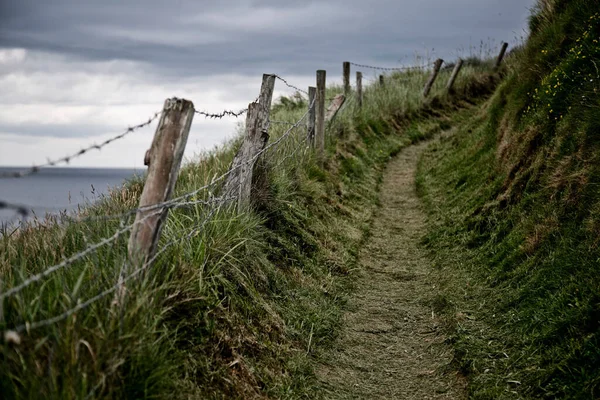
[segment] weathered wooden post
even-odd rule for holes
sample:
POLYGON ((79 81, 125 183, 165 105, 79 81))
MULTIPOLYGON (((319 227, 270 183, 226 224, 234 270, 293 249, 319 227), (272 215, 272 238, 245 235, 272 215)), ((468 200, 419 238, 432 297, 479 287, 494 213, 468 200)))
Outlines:
POLYGON ((327 109, 325 113, 325 122, 331 122, 335 117, 343 105, 346 99, 344 95, 343 94, 339 94, 335 96, 327 109))
MULTIPOLYGON (((141 196, 139 204, 140 208, 148 207, 168 201, 174 188, 194 115, 194 106, 191 101, 173 98, 165 101, 164 106, 151 147, 146 154, 145 160, 148 170, 146 181, 141 196)), ((162 227, 168 215, 168 207, 138 211, 131 233, 128 245, 128 250, 132 265, 136 267, 148 261, 154 254, 159 240, 162 227)))
POLYGON ((455 82, 464 63, 464 60, 461 58, 459 58, 455 66, 447 85, 447 90, 450 94, 453 90, 453 87, 455 82))
POLYGON ((494 69, 495 70, 499 69, 505 55, 506 51, 508 47, 508 43, 504 42, 502 45, 501 49, 495 64, 494 69))
POLYGON ((348 96, 351 90, 350 83, 350 73, 351 69, 350 66, 350 62, 345 61, 344 63, 343 61, 343 79, 344 93, 347 97, 348 96))
POLYGON ((384 85, 384 76, 383 74, 379 76, 379 83, 382 88, 384 85))
POLYGON ((320 164, 324 162, 325 134, 325 100, 326 78, 326 70, 318 70, 316 74, 316 112, 315 135, 316 146, 320 164))
POLYGON ((258 103, 250 103, 248 109, 246 121, 246 133, 243 142, 235 156, 230 169, 232 171, 229 175, 225 183, 223 192, 225 196, 238 196, 238 207, 241 211, 248 205, 251 195, 253 171, 256 163, 258 154, 264 149, 269 138, 268 130, 269 122, 269 116, 275 81, 275 75, 265 74, 264 73, 258 103))
POLYGON ((316 103, 315 99, 316 93, 316 87, 308 87, 308 103, 309 107, 307 125, 307 133, 308 141, 313 149, 315 146, 315 129, 316 107, 316 103))
POLYGON ((363 102, 362 78, 362 73, 358 71, 356 73, 356 82, 357 92, 358 104, 359 108, 362 108, 363 102))
POLYGON ((430 77, 424 88, 423 92, 423 96, 426 97, 428 96, 435 81, 438 75, 440 70, 443 63, 443 59, 437 59, 434 65, 434 68, 430 77))

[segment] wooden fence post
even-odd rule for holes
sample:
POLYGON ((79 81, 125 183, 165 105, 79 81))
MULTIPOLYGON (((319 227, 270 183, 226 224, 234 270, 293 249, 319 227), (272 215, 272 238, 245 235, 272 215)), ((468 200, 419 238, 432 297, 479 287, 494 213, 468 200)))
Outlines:
POLYGON ((251 194, 253 172, 257 159, 257 155, 265 148, 269 138, 268 130, 269 116, 275 81, 275 75, 265 74, 264 73, 258 103, 250 103, 248 108, 246 122, 246 134, 243 142, 235 156, 230 169, 232 172, 226 180, 223 192, 225 196, 238 196, 238 209, 243 210, 249 202, 251 194))
POLYGON ((363 103, 363 99, 362 80, 362 73, 358 71, 356 73, 356 80, 357 92, 358 104, 359 108, 362 108, 363 103))
POLYGON ((325 115, 325 121, 326 123, 332 121, 335 117, 343 105, 346 99, 344 95, 343 94, 339 94, 334 97, 334 98, 327 109, 325 115))
POLYGON ((453 90, 453 87, 455 82, 464 63, 464 60, 461 58, 459 58, 455 66, 447 85, 447 90, 450 94, 453 90))
POLYGON ((500 66, 503 60, 505 54, 508 47, 508 43, 504 42, 502 45, 501 49, 495 64, 494 69, 495 70, 499 69, 500 66))
POLYGON ((315 139, 320 164, 324 162, 325 134, 325 99, 326 77, 326 70, 318 70, 316 74, 316 98, 315 102, 316 106, 315 139))
POLYGON ((350 66, 350 62, 345 61, 344 63, 343 61, 343 79, 344 93, 347 97, 348 96, 351 90, 350 83, 350 73, 351 69, 350 66))
POLYGON ((308 102, 309 108, 307 126, 307 134, 308 140, 312 148, 316 147, 315 146, 315 129, 316 107, 316 103, 315 99, 316 93, 316 87, 309 86, 308 91, 308 102))
MULTIPOLYGON (((168 201, 174 188, 194 115, 194 104, 187 100, 173 98, 165 101, 161 117, 158 124, 152 144, 146 155, 146 163, 149 167, 146 180, 139 203, 139 208, 148 207, 168 201)), ((146 262, 154 255, 162 228, 168 214, 168 208, 163 207, 144 211, 138 211, 129 239, 128 248, 129 255, 134 267, 146 262)))
POLYGON ((430 77, 424 88, 423 92, 423 96, 426 97, 428 96, 435 81, 438 75, 440 70, 443 63, 443 59, 437 59, 435 63, 434 68, 430 77))
POLYGON ((379 83, 382 88, 384 85, 384 75, 380 75, 379 78, 379 83))

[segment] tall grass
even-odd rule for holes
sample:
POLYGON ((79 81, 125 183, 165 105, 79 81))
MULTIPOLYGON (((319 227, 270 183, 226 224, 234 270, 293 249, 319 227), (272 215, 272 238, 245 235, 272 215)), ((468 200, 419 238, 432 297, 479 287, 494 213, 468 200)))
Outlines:
POLYGON ((445 311, 455 325, 454 338, 460 366, 471 378, 472 398, 561 398, 588 399, 600 397, 600 295, 599 265, 600 149, 600 71, 600 18, 597 1, 542 1, 531 19, 532 38, 513 58, 506 79, 489 104, 467 121, 452 139, 440 143, 423 159, 419 175, 419 187, 434 220, 427 242, 437 254, 443 271, 445 292, 438 302, 439 309, 445 311))
MULTIPOLYGON (((450 72, 444 70, 432 94, 433 101, 424 103, 420 93, 427 71, 390 75, 386 87, 368 86, 365 92, 365 105, 361 111, 351 97, 327 131, 327 162, 321 168, 305 140, 305 130, 300 128, 261 160, 252 211, 239 213, 233 205, 223 204, 214 209, 197 204, 171 210, 158 247, 169 244, 142 278, 128 281, 124 296, 109 295, 60 321, 5 337, 0 347, 0 390, 4 398, 193 398, 254 398, 260 397, 295 398, 316 396, 316 383, 312 370, 312 355, 335 338, 345 297, 350 289, 355 257, 376 202, 378 182, 383 165, 396 151, 419 137, 401 134, 412 121, 457 105, 463 98, 446 98, 442 88, 450 72)), ((82 220, 45 221, 14 232, 5 231, 0 238, 0 284, 3 292, 94 243, 132 222, 132 218, 106 218, 136 207, 144 181, 134 180, 102 201, 82 211, 82 220)), ((127 259, 127 234, 30 285, 0 303, 0 331, 57 316, 116 284, 127 259)), ((240 139, 202 155, 181 170, 174 196, 192 192, 228 170, 240 139)), ((295 121, 305 113, 306 100, 297 96, 276 101, 271 118, 280 121, 295 121)), ((468 67, 457 84, 461 93, 474 96, 484 91, 487 66, 468 67)), ((273 141, 289 127, 273 124, 269 132, 273 141)), ((205 190, 190 200, 209 200, 211 193, 205 190)), ((328 87, 328 98, 342 91, 340 87, 328 87)))

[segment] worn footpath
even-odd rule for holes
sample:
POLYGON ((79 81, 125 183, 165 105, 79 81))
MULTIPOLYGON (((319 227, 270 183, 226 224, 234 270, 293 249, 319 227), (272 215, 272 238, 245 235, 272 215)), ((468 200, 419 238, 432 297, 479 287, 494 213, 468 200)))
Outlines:
POLYGON ((438 319, 431 306, 437 291, 432 274, 432 267, 424 249, 419 244, 426 230, 426 221, 416 193, 414 179, 418 158, 428 144, 424 142, 404 149, 387 167, 380 196, 381 206, 374 218, 371 234, 360 253, 359 261, 364 272, 358 279, 357 289, 351 300, 344 322, 345 326, 332 351, 326 356, 318 372, 327 399, 465 399, 465 381, 449 366, 453 356, 451 345, 447 344, 438 319))

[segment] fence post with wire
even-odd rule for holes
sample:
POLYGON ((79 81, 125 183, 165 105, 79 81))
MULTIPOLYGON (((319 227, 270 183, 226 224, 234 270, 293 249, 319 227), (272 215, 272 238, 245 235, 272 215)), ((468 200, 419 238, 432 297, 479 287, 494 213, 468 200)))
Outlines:
MULTIPOLYGON (((169 199, 174 189, 194 114, 194 107, 192 102, 180 99, 167 99, 164 104, 162 115, 158 124, 154 138, 145 160, 148 167, 148 174, 140 200, 139 207, 143 208, 165 202, 169 199)), ((168 208, 163 208, 159 214, 147 215, 153 211, 138 211, 136 217, 129 241, 128 249, 131 260, 136 266, 152 257, 157 245, 162 227, 168 215, 168 208)))
POLYGON ((252 189, 252 177, 257 155, 263 151, 269 138, 268 130, 269 126, 269 117, 276 76, 264 73, 258 102, 250 103, 247 115, 245 136, 242 144, 235 156, 230 170, 231 172, 226 181, 224 191, 225 195, 237 196, 238 202, 238 208, 241 210, 249 203, 252 189))
MULTIPOLYGON (((153 120, 161 116, 152 144, 145 160, 149 168, 147 178, 137 208, 129 209, 118 214, 100 215, 84 213, 60 216, 59 223, 120 220, 119 227, 89 243, 86 236, 74 253, 49 258, 39 271, 30 274, 25 272, 7 287, 0 290, 0 308, 6 311, 7 299, 21 295, 19 302, 28 302, 42 311, 24 315, 9 305, 9 313, 17 313, 16 317, 11 316, 11 326, 0 320, 0 326, 12 341, 19 341, 17 334, 52 325, 65 320, 123 287, 124 283, 139 275, 155 262, 161 254, 175 244, 197 235, 224 204, 237 200, 237 211, 247 211, 253 190, 253 176, 266 152, 279 148, 282 155, 280 162, 307 148, 303 141, 308 141, 316 150, 318 163, 323 166, 325 162, 325 128, 341 109, 348 96, 337 94, 326 111, 326 71, 320 69, 316 74, 316 87, 310 86, 306 92, 288 83, 285 79, 273 74, 263 74, 260 96, 245 109, 237 111, 227 110, 216 113, 195 110, 192 102, 175 98, 166 100, 162 112, 157 112, 149 119, 97 144, 93 144, 69 155, 18 172, 0 172, 0 178, 24 178, 37 173, 43 168, 69 162, 94 150, 100 150, 135 131, 151 124, 153 120), (213 119, 246 115, 245 135, 229 168, 206 184, 176 197, 172 197, 194 114, 213 119), (45 311, 42 302, 48 300, 28 287, 43 282, 58 272, 85 264, 96 265, 98 258, 89 258, 101 249, 111 245, 131 232, 127 245, 119 256, 125 261, 132 261, 121 272, 116 283, 111 282, 72 307, 62 306, 45 311), (298 121, 271 121, 270 114, 275 79, 281 80, 289 87, 308 96, 309 105, 303 116, 298 121), (203 205, 201 222, 194 221, 193 229, 180 232, 157 249, 161 231, 171 210, 191 207, 196 205, 203 205), (269 144, 269 127, 275 123, 289 125, 288 129, 269 144), (302 144, 293 133, 302 128, 302 144), (137 216, 132 224, 128 220, 133 215, 137 216), (287 140, 295 137, 297 141, 287 140)), ((348 87, 350 66, 383 71, 411 71, 431 66, 376 67, 345 62, 343 67, 348 70, 348 87)), ((32 207, 0 200, 0 210, 10 210, 25 219, 29 214, 32 207)), ((443 61, 437 59, 423 94, 428 95, 440 71, 443 61)), ((362 72, 356 72, 359 108, 369 97, 364 97, 362 72)), ((459 59, 446 88, 451 89, 464 63, 459 59)), ((399 78, 389 75, 387 85, 391 88, 399 78)), ((506 42, 496 63, 501 62, 507 47, 506 42)), ((379 86, 384 86, 384 75, 379 75, 379 86)))
POLYGON ((356 92, 358 104, 359 109, 361 109, 363 104, 363 98, 362 77, 362 72, 357 71, 356 74, 356 92))
POLYGON ((444 61, 441 59, 439 59, 435 62, 433 70, 430 77, 425 86, 423 92, 423 96, 426 97, 428 96, 436 80, 440 71, 442 65, 444 61))
POLYGON ((351 71, 350 62, 346 61, 344 62, 343 63, 343 79, 344 95, 348 96, 351 90, 350 79, 350 75, 351 71))
POLYGON ((501 49, 494 66, 494 70, 498 70, 501 65, 502 62, 505 55, 506 51, 508 47, 508 43, 506 42, 504 42, 501 47, 501 49))
POLYGON ((318 70, 316 74, 316 91, 315 102, 316 110, 315 133, 315 139, 319 163, 323 165, 324 161, 325 135, 325 100, 326 78, 326 70, 318 70))
POLYGON ((309 107, 307 123, 307 137, 310 145, 313 149, 315 146, 315 126, 316 112, 315 103, 316 91, 316 87, 310 86, 308 89, 308 107, 309 107))
POLYGON ((448 93, 452 93, 454 84, 463 66, 464 62, 463 58, 459 58, 454 68, 446 88, 448 93))

